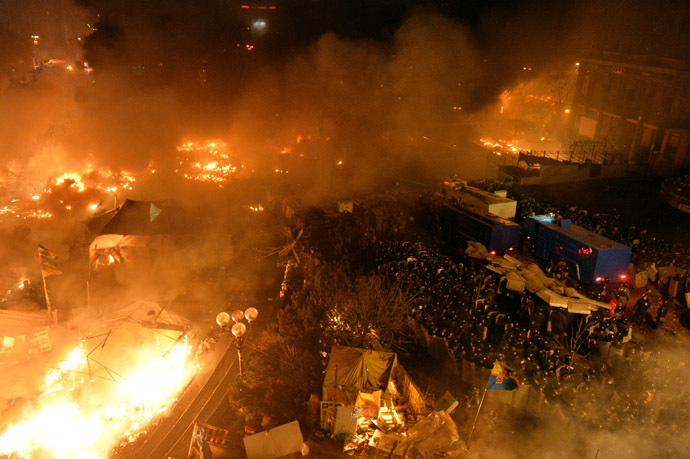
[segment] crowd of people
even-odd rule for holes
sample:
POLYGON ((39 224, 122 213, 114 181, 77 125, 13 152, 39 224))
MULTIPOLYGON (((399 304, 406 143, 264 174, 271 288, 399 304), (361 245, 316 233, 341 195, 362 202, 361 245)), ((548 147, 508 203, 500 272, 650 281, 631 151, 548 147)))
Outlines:
MULTIPOLYGON (((558 207, 525 194, 512 192, 510 197, 518 202, 516 221, 520 222, 526 217, 534 214, 539 215, 552 213, 571 220, 575 224, 631 247, 632 251, 632 263, 638 265, 654 263, 658 267, 672 265, 687 270, 690 266, 690 246, 671 243, 651 235, 643 228, 639 228, 634 225, 624 225, 615 209, 608 213, 594 213, 576 206, 566 207, 558 207)), ((505 188, 504 184, 494 181, 479 181, 472 184, 489 191, 505 188)))
POLYGON ((594 426, 618 430, 626 421, 645 422, 660 428, 689 424, 685 417, 680 422, 675 406, 689 392, 679 386, 682 378, 677 366, 660 353, 652 356, 638 344, 628 340, 631 325, 623 308, 612 314, 603 308, 589 315, 571 314, 562 309, 551 307, 529 292, 518 293, 508 290, 498 275, 486 269, 486 264, 478 260, 445 256, 419 243, 401 242, 380 242, 376 244, 377 273, 406 288, 411 298, 411 316, 432 335, 445 338, 454 357, 489 369, 497 359, 512 368, 519 381, 541 390, 547 402, 594 426))
POLYGON ((544 387, 549 377, 559 371, 574 371, 573 355, 588 355, 598 352, 597 341, 604 341, 620 346, 627 335, 628 326, 626 316, 612 318, 607 311, 587 316, 571 314, 549 306, 527 291, 519 293, 508 290, 498 275, 486 269, 486 262, 469 258, 455 259, 445 256, 418 243, 379 243, 377 249, 378 273, 403 286, 409 292, 413 306, 410 314, 433 335, 445 338, 453 355, 487 368, 497 359, 513 366, 524 381, 537 387, 544 387))
MULTIPOLYGON (((611 311, 603 308, 588 315, 574 314, 550 306, 528 291, 519 293, 507 289, 500 276, 486 269, 486 262, 453 253, 446 255, 439 250, 440 244, 405 241, 405 230, 395 227, 405 219, 399 205, 387 214, 360 211, 349 214, 328 216, 313 209, 304 216, 304 245, 322 261, 339 263, 352 274, 378 274, 405 289, 410 300, 410 316, 432 335, 445 339, 454 358, 463 359, 488 369, 497 359, 512 368, 520 381, 541 390, 549 403, 579 411, 577 415, 597 425, 616 428, 627 419, 642 420, 662 426, 672 417, 674 425, 687 424, 668 412, 679 397, 688 395, 686 390, 675 391, 679 375, 662 355, 652 357, 636 342, 630 340, 632 326, 641 327, 650 310, 649 298, 643 296, 632 311, 619 306, 611 311), (630 372, 637 374, 633 381, 629 378, 630 372)), ((617 219, 588 213, 579 209, 557 209, 528 197, 519 197, 519 211, 521 216, 552 211, 570 219, 575 223, 632 246, 638 258, 687 267, 687 258, 681 248, 646 237, 646 232, 617 225, 617 219)), ((627 303, 631 292, 626 288, 620 288, 613 293, 619 305, 627 303)), ((668 302, 664 301, 657 309, 656 323, 661 323, 668 310, 668 302)), ((557 267, 552 267, 552 275, 557 275, 557 267)))

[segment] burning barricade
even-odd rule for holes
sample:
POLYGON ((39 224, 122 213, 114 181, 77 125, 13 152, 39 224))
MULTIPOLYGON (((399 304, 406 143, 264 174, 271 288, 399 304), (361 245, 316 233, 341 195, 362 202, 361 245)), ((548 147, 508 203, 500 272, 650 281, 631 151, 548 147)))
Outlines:
POLYGON ((154 303, 139 302, 110 314, 102 320, 90 322, 82 330, 82 338, 64 358, 45 374, 40 389, 40 394, 32 407, 26 410, 16 419, 4 418, 0 440, 0 454, 10 457, 71 458, 95 458, 108 457, 115 448, 133 442, 146 432, 148 426, 171 407, 197 369, 190 359, 191 347, 187 340, 187 321, 164 310, 154 303))

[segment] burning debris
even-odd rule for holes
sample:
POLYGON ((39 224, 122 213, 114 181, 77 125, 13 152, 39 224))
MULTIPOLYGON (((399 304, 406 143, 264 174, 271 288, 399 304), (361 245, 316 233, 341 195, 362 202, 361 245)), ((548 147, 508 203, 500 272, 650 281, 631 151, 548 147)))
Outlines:
POLYGON ((99 458, 106 457, 113 448, 133 442, 146 432, 147 426, 171 407, 197 369, 190 359, 192 347, 189 343, 185 332, 177 330, 184 327, 176 325, 181 320, 150 303, 139 303, 125 310, 117 312, 92 326, 94 331, 106 327, 107 332, 85 336, 56 366, 45 374, 36 406, 26 411, 20 420, 6 420, 11 423, 0 437, 0 454, 12 457, 99 458), (146 326, 149 308, 155 313, 156 329, 146 326))
POLYGON ((221 187, 225 183, 231 180, 242 166, 233 163, 231 157, 227 152, 228 148, 225 142, 218 140, 212 140, 204 143, 196 142, 187 142, 177 147, 178 157, 178 167, 175 172, 182 174, 185 179, 190 180, 217 184, 221 187))
POLYGON ((131 191, 136 178, 132 172, 125 171, 115 172, 111 170, 97 170, 89 167, 81 172, 65 172, 56 178, 39 183, 37 187, 31 190, 29 196, 22 196, 21 192, 17 191, 15 197, 6 204, 0 208, 0 219, 45 219, 62 214, 75 214, 78 218, 82 218, 97 209, 108 196, 115 193, 131 191))

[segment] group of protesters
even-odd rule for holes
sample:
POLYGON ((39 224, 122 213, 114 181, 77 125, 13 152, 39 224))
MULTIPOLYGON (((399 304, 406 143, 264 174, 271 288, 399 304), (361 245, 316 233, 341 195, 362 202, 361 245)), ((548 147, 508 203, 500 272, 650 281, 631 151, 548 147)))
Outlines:
MULTIPOLYGON (((358 209, 353 213, 328 215, 314 208, 302 215, 305 230, 304 245, 320 259, 340 264, 353 274, 379 274, 404 289, 410 300, 410 317, 426 329, 429 334, 446 340, 451 355, 489 369, 496 359, 506 363, 523 383, 541 389, 547 401, 592 414, 591 422, 613 428, 624 419, 644 416, 658 418, 673 399, 662 400, 655 411, 647 410, 655 393, 677 384, 672 367, 661 358, 654 358, 630 337, 632 324, 641 327, 650 311, 650 299, 646 294, 638 300, 633 311, 620 307, 610 310, 602 308, 587 315, 569 313, 563 309, 551 307, 529 291, 515 292, 506 288, 505 280, 486 268, 486 262, 464 256, 457 252, 442 254, 440 241, 406 242, 403 222, 409 221, 399 206, 388 203, 385 212, 374 213, 366 209, 358 209), (614 397, 619 401, 604 414, 588 405, 598 402, 597 397, 614 397), (634 384, 625 379, 631 370, 637 374, 634 384), (588 389, 597 396, 585 396, 588 389), (593 385, 603 390, 591 391, 593 385)), ((551 212, 570 218, 577 224, 632 246, 638 259, 654 260, 661 265, 668 261, 685 268, 688 258, 682 248, 647 237, 645 232, 631 227, 623 228, 617 220, 578 209, 557 209, 528 197, 517 197, 520 216, 551 212)), ((619 305, 626 305, 630 297, 629 289, 623 286, 610 293, 619 305)), ((656 323, 660 323, 668 310, 669 302, 665 298, 657 309, 656 323)), ((557 266, 544 269, 554 277, 559 275, 557 266)))
MULTIPOLYGON (((571 220, 574 224, 582 227, 628 246, 632 248, 632 256, 631 261, 635 266, 653 265, 657 267, 668 266, 675 266, 681 271, 685 271, 681 277, 683 288, 687 282, 690 288, 690 246, 669 242, 649 234, 647 230, 636 226, 623 224, 620 217, 614 209, 606 213, 594 213, 576 206, 564 207, 555 206, 530 196, 512 192, 510 196, 518 202, 516 219, 518 222, 531 215, 554 214, 571 220)), ((505 188, 504 184, 494 181, 479 181, 472 184, 490 191, 505 188)))
MULTIPOLYGON (((679 399, 677 366, 659 356, 652 356, 638 344, 628 340, 631 325, 624 310, 620 307, 612 316, 609 310, 602 308, 588 315, 572 314, 563 309, 551 307, 528 291, 516 292, 507 289, 500 276, 486 269, 486 263, 467 257, 448 257, 418 242, 377 242, 374 252, 377 260, 377 272, 406 289, 410 298, 410 316, 434 336, 444 338, 453 357, 489 369, 496 359, 511 367, 520 382, 541 390, 549 404, 571 410, 573 416, 582 418, 593 425, 616 429, 627 421, 642 421, 661 427, 670 420, 670 411, 679 399), (632 381, 629 374, 637 375, 632 381)), ((673 423, 678 421, 674 410, 673 423)), ((681 389, 686 397, 689 391, 681 389)))

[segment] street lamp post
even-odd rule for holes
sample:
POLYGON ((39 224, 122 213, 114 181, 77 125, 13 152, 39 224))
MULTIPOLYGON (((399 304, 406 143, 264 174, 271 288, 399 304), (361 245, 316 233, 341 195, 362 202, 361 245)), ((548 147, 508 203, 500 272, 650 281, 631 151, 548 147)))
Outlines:
POLYGON ((235 310, 231 313, 221 312, 216 316, 216 321, 223 331, 232 334, 235 339, 235 343, 238 355, 239 374, 241 378, 243 374, 242 367, 242 355, 241 353, 244 337, 247 331, 247 326, 242 320, 246 320, 250 327, 252 323, 258 316, 258 310, 253 307, 249 307, 244 312, 240 310, 235 310))

